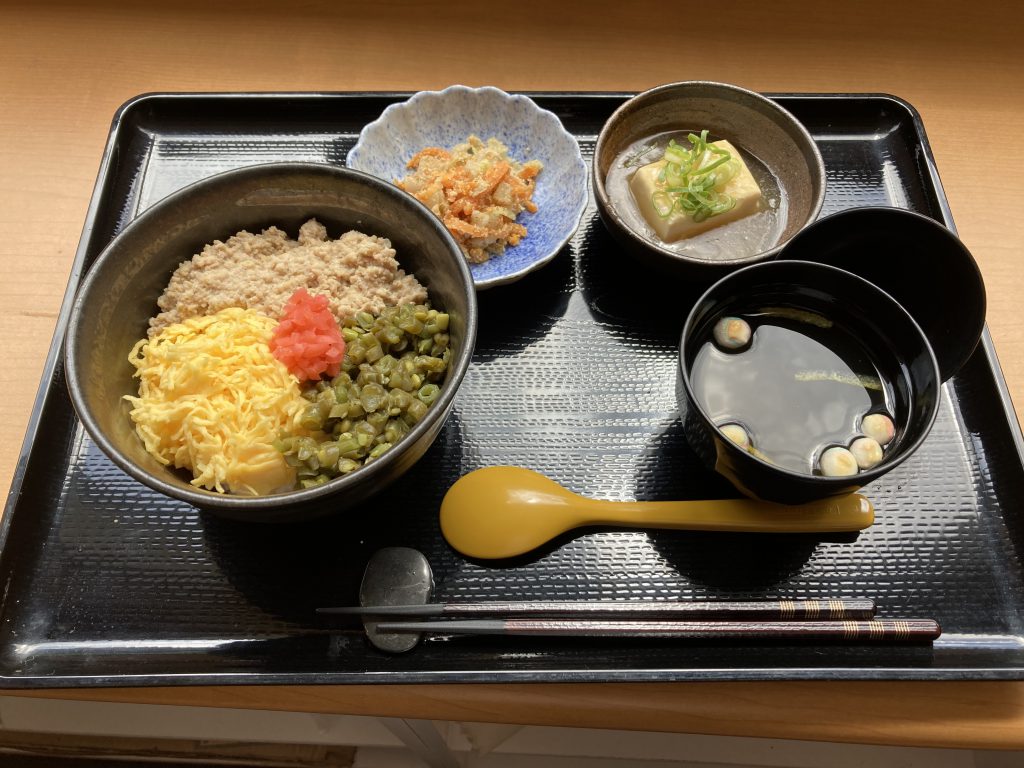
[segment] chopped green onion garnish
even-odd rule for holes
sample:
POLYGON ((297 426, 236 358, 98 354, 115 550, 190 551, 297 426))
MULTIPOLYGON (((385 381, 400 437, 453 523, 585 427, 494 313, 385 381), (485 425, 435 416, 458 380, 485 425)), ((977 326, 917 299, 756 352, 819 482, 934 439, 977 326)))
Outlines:
POLYGON ((698 223, 712 216, 719 215, 733 208, 736 203, 735 199, 720 190, 735 176, 739 168, 739 163, 728 151, 707 143, 708 130, 702 130, 699 136, 691 133, 687 136, 692 148, 686 149, 671 139, 662 158, 666 163, 657 180, 665 187, 652 193, 652 202, 659 217, 666 218, 676 211, 681 211, 698 223))

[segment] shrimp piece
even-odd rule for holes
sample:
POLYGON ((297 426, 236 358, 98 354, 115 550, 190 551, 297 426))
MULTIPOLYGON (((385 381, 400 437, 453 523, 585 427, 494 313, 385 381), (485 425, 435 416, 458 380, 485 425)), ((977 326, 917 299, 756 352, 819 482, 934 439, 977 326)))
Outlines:
POLYGON ((536 177, 542 169, 542 165, 537 161, 531 161, 523 165, 523 166, 516 175, 521 179, 525 181, 536 177))
POLYGON ((426 157, 434 157, 447 163, 451 158, 451 154, 447 151, 438 147, 427 147, 415 154, 408 162, 406 167, 409 169, 416 169, 419 165, 422 159, 426 157))
POLYGON ((467 235, 471 237, 485 237, 490 234, 485 228, 473 225, 454 216, 450 215, 444 217, 443 222, 453 235, 467 235))
POLYGON ((491 193, 509 174, 511 170, 511 165, 507 162, 500 162, 491 167, 484 176, 482 188, 476 192, 475 197, 482 197, 491 193))

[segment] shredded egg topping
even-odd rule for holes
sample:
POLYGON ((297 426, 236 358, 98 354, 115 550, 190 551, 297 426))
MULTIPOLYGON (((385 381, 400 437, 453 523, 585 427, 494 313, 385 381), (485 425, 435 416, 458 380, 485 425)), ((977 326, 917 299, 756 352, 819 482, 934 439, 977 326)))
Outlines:
POLYGON ((212 315, 190 319, 166 327, 154 337, 137 341, 128 358, 140 380, 139 396, 125 396, 134 408, 129 413, 147 450, 163 464, 192 470, 192 484, 221 492, 261 495, 291 489, 296 474, 273 444, 280 434, 300 432, 298 420, 307 402, 301 396, 297 380, 268 348, 277 321, 251 310, 229 308, 212 315))

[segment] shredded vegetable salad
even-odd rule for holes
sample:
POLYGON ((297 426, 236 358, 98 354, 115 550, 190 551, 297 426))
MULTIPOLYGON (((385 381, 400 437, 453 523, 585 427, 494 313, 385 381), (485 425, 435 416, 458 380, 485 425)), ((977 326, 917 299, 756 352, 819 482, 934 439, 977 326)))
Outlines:
POLYGON ((507 246, 515 246, 527 233, 527 227, 515 220, 523 212, 536 213, 537 206, 532 199, 536 178, 544 166, 538 160, 532 160, 521 164, 508 156, 508 148, 494 137, 485 142, 476 136, 469 136, 466 141, 450 149, 431 147, 420 150, 408 161, 407 167, 412 173, 395 183, 428 206, 442 221, 457 242, 469 263, 482 263, 503 252, 507 246))

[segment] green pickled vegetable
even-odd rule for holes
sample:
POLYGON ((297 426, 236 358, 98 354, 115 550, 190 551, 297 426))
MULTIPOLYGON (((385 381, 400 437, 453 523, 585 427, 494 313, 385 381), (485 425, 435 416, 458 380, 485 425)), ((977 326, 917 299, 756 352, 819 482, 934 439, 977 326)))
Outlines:
POLYGON ((440 388, 435 384, 426 384, 418 391, 417 396, 422 402, 429 406, 435 401, 440 392, 440 388))
POLYGON ((376 459, 400 442, 438 400, 451 357, 448 315, 420 304, 387 308, 378 316, 360 313, 341 324, 346 350, 341 372, 330 381, 308 383, 301 394, 310 402, 298 421, 301 429, 310 434, 284 435, 274 443, 289 465, 296 469, 298 487, 313 487, 337 476, 347 474, 376 459))

